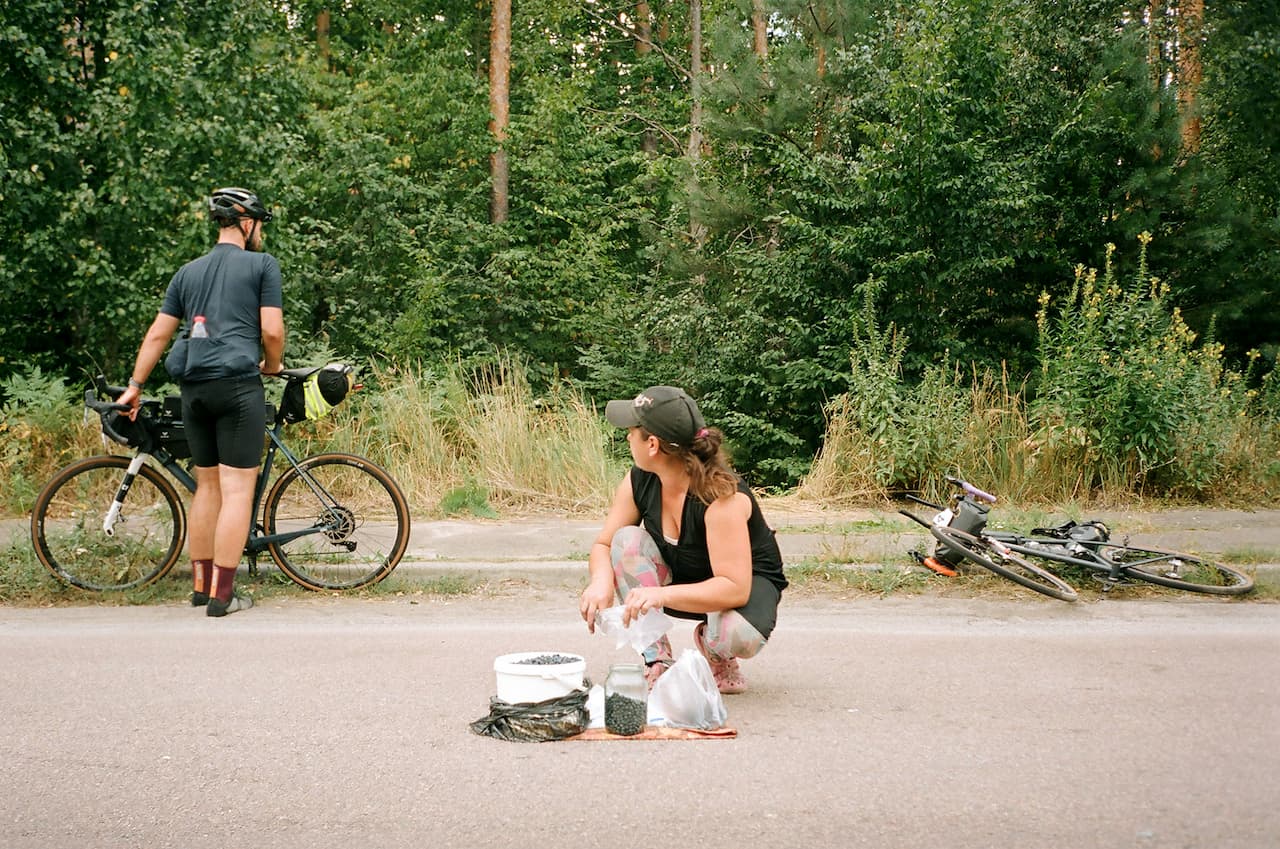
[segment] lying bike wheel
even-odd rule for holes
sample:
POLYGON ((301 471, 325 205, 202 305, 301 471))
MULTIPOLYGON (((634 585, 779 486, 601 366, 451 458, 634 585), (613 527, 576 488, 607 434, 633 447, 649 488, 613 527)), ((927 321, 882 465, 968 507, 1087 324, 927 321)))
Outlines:
POLYGON ((1179 590, 1221 595, 1238 595, 1246 593, 1253 588, 1254 583, 1251 577, 1230 567, 1187 554, 1140 548, 1108 543, 1098 543, 1089 545, 1103 560, 1123 566, 1123 571, 1128 577, 1179 590))
POLYGON ((930 532, 940 543, 961 553, 967 559, 1000 576, 1045 595, 1065 601, 1075 601, 1079 597, 1073 587, 1047 570, 1012 552, 1002 552, 990 541, 953 528, 942 526, 930 526, 930 532))

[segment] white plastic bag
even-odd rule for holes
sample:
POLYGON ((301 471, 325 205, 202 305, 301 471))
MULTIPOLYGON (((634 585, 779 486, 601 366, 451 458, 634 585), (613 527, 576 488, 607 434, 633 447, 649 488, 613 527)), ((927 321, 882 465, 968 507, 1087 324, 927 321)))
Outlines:
POLYGON ((624 628, 622 622, 624 608, 619 605, 597 612, 595 627, 604 634, 614 636, 617 649, 629 644, 638 653, 643 653, 644 649, 665 635, 674 625, 674 620, 659 609, 651 609, 624 628))
POLYGON ((604 687, 598 684, 590 687, 586 704, 589 718, 587 728, 601 728, 605 727, 604 717, 605 709, 604 687))
POLYGON ((679 658, 655 683, 648 697, 648 724, 709 730, 721 728, 727 720, 727 711, 708 662, 702 654, 694 649, 686 649, 679 658))

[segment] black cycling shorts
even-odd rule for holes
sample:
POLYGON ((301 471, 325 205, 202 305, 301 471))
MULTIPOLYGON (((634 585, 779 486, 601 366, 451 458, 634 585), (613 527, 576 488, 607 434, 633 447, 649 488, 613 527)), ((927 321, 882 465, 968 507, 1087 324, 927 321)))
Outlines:
POLYGON ((182 414, 185 432, 195 466, 207 468, 222 465, 238 468, 254 468, 260 465, 263 454, 266 419, 265 390, 260 377, 226 378, 182 384, 182 414))

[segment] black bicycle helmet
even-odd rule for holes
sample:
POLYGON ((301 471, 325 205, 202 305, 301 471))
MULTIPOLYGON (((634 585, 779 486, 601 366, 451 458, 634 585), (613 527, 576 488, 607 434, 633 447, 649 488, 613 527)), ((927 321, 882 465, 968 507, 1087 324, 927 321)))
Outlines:
POLYGON ((209 199, 210 216, 219 223, 233 224, 242 218, 246 217, 264 222, 270 221, 273 217, 271 212, 264 206, 255 193, 242 188, 228 187, 215 190, 209 199))

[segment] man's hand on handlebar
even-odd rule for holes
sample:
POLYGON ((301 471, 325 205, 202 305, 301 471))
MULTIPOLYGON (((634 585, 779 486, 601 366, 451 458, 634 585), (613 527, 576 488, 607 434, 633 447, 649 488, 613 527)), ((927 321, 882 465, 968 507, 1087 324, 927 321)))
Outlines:
POLYGON ((131 408, 128 416, 130 420, 136 420, 141 401, 141 389, 134 386, 128 386, 122 394, 116 399, 116 403, 129 406, 131 408))

